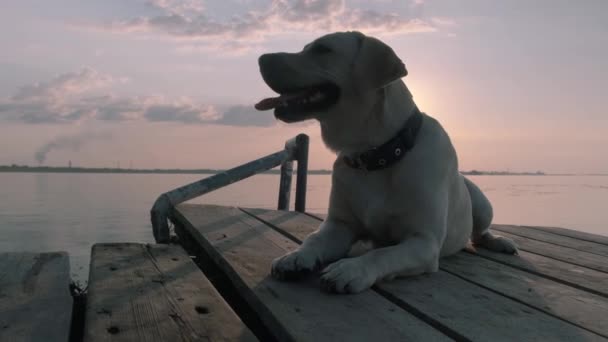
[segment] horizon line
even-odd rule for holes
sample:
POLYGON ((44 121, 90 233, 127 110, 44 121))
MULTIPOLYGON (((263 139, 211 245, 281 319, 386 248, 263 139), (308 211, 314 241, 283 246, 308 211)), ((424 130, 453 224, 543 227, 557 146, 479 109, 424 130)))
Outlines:
MULTIPOLYGON (((230 169, 200 168, 191 169, 173 168, 142 168, 100 167, 62 166, 36 166, 12 164, 10 165, 0 165, 0 172, 28 172, 73 173, 122 173, 145 174, 214 174, 227 171, 230 169)), ((483 170, 478 170, 474 169, 467 171, 463 170, 459 171, 464 175, 516 175, 539 176, 608 176, 608 173, 548 173, 541 171, 536 171, 532 172, 528 171, 519 172, 511 171, 483 170)), ((316 174, 332 174, 332 169, 309 169, 307 173, 316 174)), ((269 170, 260 173, 278 174, 280 171, 274 168, 269 170)))

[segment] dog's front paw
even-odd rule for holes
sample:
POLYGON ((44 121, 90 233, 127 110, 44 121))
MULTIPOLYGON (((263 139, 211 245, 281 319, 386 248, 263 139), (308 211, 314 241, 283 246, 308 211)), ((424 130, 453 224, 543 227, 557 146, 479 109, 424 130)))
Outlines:
POLYGON ((338 261, 328 266, 322 271, 321 282, 322 289, 328 292, 339 293, 359 293, 373 286, 376 281, 376 276, 370 273, 370 268, 365 266, 361 258, 346 258, 338 261))
POLYGON ((272 262, 272 266, 271 273, 273 277, 279 280, 291 280, 296 279, 319 268, 320 263, 316 257, 312 253, 308 253, 305 251, 297 250, 276 259, 272 262))

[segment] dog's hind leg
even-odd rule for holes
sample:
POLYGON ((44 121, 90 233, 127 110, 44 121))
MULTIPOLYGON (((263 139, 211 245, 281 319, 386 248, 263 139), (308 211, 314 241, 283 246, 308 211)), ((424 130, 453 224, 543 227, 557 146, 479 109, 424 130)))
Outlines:
POLYGON ((492 234, 489 229, 493 218, 493 210, 490 202, 480 189, 470 180, 463 176, 463 178, 470 195, 472 205, 473 223, 473 229, 471 239, 474 245, 480 246, 493 251, 511 254, 517 254, 517 246, 512 240, 504 237, 492 234))

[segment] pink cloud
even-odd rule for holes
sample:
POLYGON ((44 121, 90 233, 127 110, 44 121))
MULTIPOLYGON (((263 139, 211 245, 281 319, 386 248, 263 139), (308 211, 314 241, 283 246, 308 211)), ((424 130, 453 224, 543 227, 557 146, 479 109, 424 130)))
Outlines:
POLYGON ((233 105, 220 107, 208 104, 201 104, 187 97, 169 98, 162 96, 124 96, 108 93, 109 86, 125 80, 104 74, 90 68, 85 68, 79 71, 61 74, 48 81, 25 86, 17 90, 15 95, 6 99, 0 99, 0 120, 22 122, 36 124, 78 123, 87 120, 100 120, 108 122, 127 121, 170 122, 186 124, 216 124, 236 126, 272 126, 275 122, 274 118, 267 113, 256 112, 252 106, 233 105))
POLYGON ((205 12, 202 6, 196 10, 184 10, 184 3, 178 6, 175 2, 167 0, 154 0, 155 7, 163 12, 159 15, 135 17, 122 20, 116 20, 99 25, 95 23, 94 28, 119 33, 146 33, 161 34, 174 40, 227 40, 238 41, 243 44, 258 43, 271 37, 296 33, 325 33, 331 31, 358 30, 369 33, 396 34, 406 34, 438 31, 438 26, 435 21, 418 18, 406 18, 395 13, 384 13, 373 10, 347 7, 344 0, 273 0, 268 7, 258 10, 251 10, 241 14, 235 15, 228 19, 217 19, 205 12))

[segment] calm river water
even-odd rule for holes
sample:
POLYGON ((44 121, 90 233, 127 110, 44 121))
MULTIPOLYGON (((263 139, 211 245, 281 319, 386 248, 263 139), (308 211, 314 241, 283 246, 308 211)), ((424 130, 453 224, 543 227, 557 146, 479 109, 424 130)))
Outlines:
MULTIPOLYGON (((86 281, 91 245, 96 242, 153 242, 148 212, 158 194, 208 175, 172 175, 44 173, 0 173, 0 252, 11 251, 43 251, 64 250, 69 252, 73 277, 82 282, 86 281)), ((473 180, 482 188, 493 203, 496 223, 527 225, 559 226, 608 236, 608 176, 471 176, 473 180)), ((232 205, 248 207, 275 208, 278 194, 278 175, 259 175, 201 197, 192 202, 232 205)), ((308 180, 307 209, 312 212, 326 212, 330 185, 330 175, 311 175, 308 180)))

